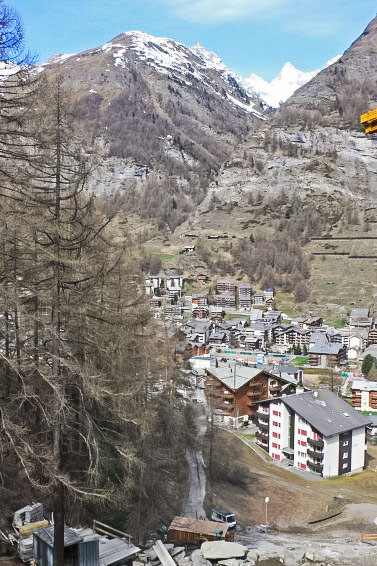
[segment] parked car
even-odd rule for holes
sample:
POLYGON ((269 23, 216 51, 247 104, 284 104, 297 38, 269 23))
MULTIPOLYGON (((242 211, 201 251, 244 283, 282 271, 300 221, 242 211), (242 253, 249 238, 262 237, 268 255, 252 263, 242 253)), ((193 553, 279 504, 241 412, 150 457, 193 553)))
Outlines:
POLYGON ((216 509, 212 509, 211 515, 211 519, 214 521, 223 522, 223 523, 227 523, 230 528, 231 528, 235 527, 237 523, 235 515, 229 511, 222 509, 214 508, 216 509))

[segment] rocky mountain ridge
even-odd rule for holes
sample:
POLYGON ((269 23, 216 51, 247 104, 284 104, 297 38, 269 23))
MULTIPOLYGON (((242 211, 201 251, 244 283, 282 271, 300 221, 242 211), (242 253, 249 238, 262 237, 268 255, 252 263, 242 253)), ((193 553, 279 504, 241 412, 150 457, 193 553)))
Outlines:
MULTIPOLYGON (((141 32, 125 32, 102 46, 77 54, 57 56, 38 69, 50 76, 62 73, 75 99, 75 113, 78 125, 87 132, 89 139, 100 141, 102 155, 90 187, 97 192, 122 192, 127 198, 127 206, 145 218, 157 219, 160 228, 167 224, 173 229, 192 215, 200 223, 200 213, 213 210, 213 199, 246 205, 255 193, 274 194, 284 191, 304 199, 320 195, 331 200, 345 197, 368 201, 377 199, 375 183, 377 148, 374 137, 366 138, 358 124, 358 114, 376 103, 377 27, 375 18, 341 58, 317 74, 274 113, 268 110, 258 97, 251 97, 242 80, 228 69, 216 54, 209 52, 199 44, 190 48, 167 38, 157 38, 141 32)), ((294 71, 288 66, 288 75, 294 71)))
POLYGON ((223 202, 233 202, 246 205, 257 193, 275 195, 281 191, 306 199, 321 195, 327 199, 353 198, 362 203, 377 203, 377 136, 366 137, 359 123, 359 115, 377 104, 377 18, 375 18, 361 35, 349 48, 340 59, 318 74, 308 83, 302 87, 256 132, 250 133, 237 147, 230 158, 224 163, 218 176, 211 185, 207 196, 201 206, 201 212, 210 209, 215 198, 223 202))
POLYGON ((204 197, 209 181, 232 152, 235 145, 248 131, 256 130, 269 113, 258 98, 249 96, 216 56, 206 52, 198 45, 191 49, 169 39, 157 38, 141 32, 129 32, 120 35, 104 45, 78 54, 55 56, 45 64, 38 67, 37 71, 53 80, 58 75, 62 75, 74 101, 73 115, 78 127, 84 132, 89 144, 94 142, 101 153, 96 169, 90 180, 90 188, 98 193, 120 191, 127 196, 128 206, 149 218, 157 218, 159 225, 168 225, 174 229, 204 197))

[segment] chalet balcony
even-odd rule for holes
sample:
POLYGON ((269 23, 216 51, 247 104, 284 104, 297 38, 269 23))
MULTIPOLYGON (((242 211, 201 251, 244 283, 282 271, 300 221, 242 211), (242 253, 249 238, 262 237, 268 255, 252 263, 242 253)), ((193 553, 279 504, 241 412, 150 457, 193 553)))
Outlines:
POLYGON ((307 460, 307 466, 309 469, 311 471, 315 473, 322 474, 323 470, 323 465, 318 463, 314 463, 309 460, 307 460))
POLYGON ((262 391, 259 389, 255 389, 251 391, 249 391, 247 392, 247 396, 251 398, 261 397, 260 396, 262 395, 262 391))
POLYGON ((281 386, 279 385, 272 385, 274 386, 270 386, 269 389, 270 392, 273 393, 279 392, 281 390, 281 386))
POLYGON ((260 387, 261 384, 259 382, 255 382, 251 381, 249 384, 249 387, 252 388, 260 387))
POLYGON ((226 403, 222 403, 217 406, 218 409, 229 412, 233 412, 234 408, 234 404, 226 403))
POLYGON ((210 396, 213 398, 222 398, 223 396, 223 392, 219 389, 214 389, 210 391, 210 396))
POLYGON ((226 390, 222 392, 225 398, 229 400, 230 399, 231 401, 234 397, 234 393, 226 390))
POLYGON ((269 424, 266 422, 258 422, 258 428, 262 431, 268 431, 269 429, 269 424))
POLYGON ((257 412, 259 416, 260 414, 264 415, 269 415, 269 408, 265 409, 262 407, 258 407, 258 408, 257 412))
POLYGON ((316 450, 322 450, 324 446, 324 441, 321 439, 313 440, 315 439, 307 438, 308 445, 312 448, 316 450))
POLYGON ((307 456, 313 460, 320 460, 322 463, 324 456, 323 452, 318 450, 314 450, 308 449, 307 452, 307 456))

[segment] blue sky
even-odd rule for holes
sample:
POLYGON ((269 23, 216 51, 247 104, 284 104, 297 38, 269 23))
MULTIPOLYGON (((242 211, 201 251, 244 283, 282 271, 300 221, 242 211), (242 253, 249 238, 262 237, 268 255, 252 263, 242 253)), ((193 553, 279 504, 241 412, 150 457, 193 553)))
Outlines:
POLYGON ((253 72, 270 81, 286 61, 305 71, 323 67, 328 59, 343 52, 360 34, 372 18, 376 16, 377 5, 375 0, 13 0, 4 0, 18 11, 24 22, 27 47, 37 54, 41 63, 54 54, 77 52, 105 43, 122 32, 137 29, 156 35, 169 37, 190 46, 198 40, 206 48, 217 53, 230 68, 245 77, 253 72))

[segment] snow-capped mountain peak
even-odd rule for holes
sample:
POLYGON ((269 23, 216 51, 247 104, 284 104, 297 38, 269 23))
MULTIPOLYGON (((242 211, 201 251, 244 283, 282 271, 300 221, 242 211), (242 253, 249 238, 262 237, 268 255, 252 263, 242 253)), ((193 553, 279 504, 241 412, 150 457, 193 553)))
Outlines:
POLYGON ((276 109, 280 104, 286 100, 299 88, 308 82, 320 72, 320 68, 310 72, 299 71, 294 65, 287 61, 284 65, 277 76, 269 83, 257 75, 252 74, 247 78, 243 80, 243 86, 258 93, 263 101, 276 109))
MULTIPOLYGON (((112 55, 115 67, 126 68, 132 61, 141 62, 161 74, 166 75, 171 79, 189 87, 201 83, 214 91, 219 96, 226 97, 231 104, 253 114, 259 118, 265 119, 260 110, 263 104, 276 108, 291 96, 295 91, 313 78, 320 70, 309 72, 300 71, 289 62, 285 63, 278 75, 270 83, 254 73, 245 79, 229 69, 217 54, 208 50, 197 41, 191 48, 168 37, 157 37, 142 31, 135 30, 124 32, 105 44, 80 55, 82 57, 88 54, 103 53, 112 55), (209 69, 217 72, 222 86, 219 85, 214 73, 208 73, 209 69)), ((66 54, 53 56, 45 63, 36 68, 37 72, 43 71, 46 67, 57 64, 64 64, 67 59, 75 58, 78 54, 66 54)), ((336 57, 327 63, 334 63, 336 57)))
POLYGON ((257 108, 259 103, 252 102, 252 98, 258 98, 254 92, 248 94, 242 84, 242 79, 225 65, 216 53, 208 51, 198 42, 190 48, 170 38, 158 37, 139 31, 129 31, 118 36, 100 48, 104 52, 112 52, 116 66, 123 67, 127 65, 129 53, 133 52, 137 54, 137 59, 162 74, 167 75, 171 78, 188 86, 201 83, 212 89, 220 96, 224 96, 224 89, 219 87, 207 71, 215 70, 226 84, 226 97, 231 104, 253 114, 258 118, 265 119, 257 108))

